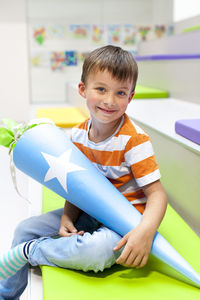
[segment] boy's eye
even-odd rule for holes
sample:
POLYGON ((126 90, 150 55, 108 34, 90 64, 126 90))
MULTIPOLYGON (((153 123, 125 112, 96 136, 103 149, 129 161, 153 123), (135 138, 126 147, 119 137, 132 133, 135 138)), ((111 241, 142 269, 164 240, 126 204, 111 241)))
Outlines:
POLYGON ((127 95, 126 94, 124 91, 120 91, 119 90, 118 95, 123 96, 127 95))
POLYGON ((105 88, 101 87, 97 87, 96 89, 101 92, 105 92, 105 88))

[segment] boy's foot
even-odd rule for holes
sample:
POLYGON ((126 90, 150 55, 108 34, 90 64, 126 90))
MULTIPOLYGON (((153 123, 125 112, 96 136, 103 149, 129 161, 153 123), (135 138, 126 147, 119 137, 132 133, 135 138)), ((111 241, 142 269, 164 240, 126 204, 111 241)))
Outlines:
POLYGON ((26 264, 28 260, 30 250, 34 243, 34 240, 27 242, 19 245, 9 250, 7 253, 0 257, 0 280, 8 278, 12 276, 26 264))

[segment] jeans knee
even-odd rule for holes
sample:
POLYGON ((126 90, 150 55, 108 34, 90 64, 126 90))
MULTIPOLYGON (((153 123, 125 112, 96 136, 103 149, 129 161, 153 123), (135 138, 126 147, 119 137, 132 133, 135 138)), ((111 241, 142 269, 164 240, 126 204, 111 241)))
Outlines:
POLYGON ((113 249, 116 245, 121 236, 114 233, 107 228, 103 227, 96 231, 92 234, 86 233, 83 238, 78 238, 77 243, 78 248, 80 253, 83 264, 83 271, 93 270, 95 272, 102 271, 107 268, 111 267, 115 262, 118 256, 113 249))
POLYGON ((33 227, 32 226, 33 223, 32 222, 34 217, 27 219, 20 222, 17 226, 14 232, 13 246, 17 245, 24 242, 28 241, 35 238, 35 237, 32 231, 33 227))

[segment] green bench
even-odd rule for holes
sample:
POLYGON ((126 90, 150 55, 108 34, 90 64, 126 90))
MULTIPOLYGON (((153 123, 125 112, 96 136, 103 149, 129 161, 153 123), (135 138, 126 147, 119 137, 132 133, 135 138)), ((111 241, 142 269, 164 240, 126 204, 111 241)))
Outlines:
POLYGON ((146 99, 163 98, 168 98, 168 93, 169 92, 158 89, 148 87, 139 85, 137 85, 135 91, 134 99, 146 99))
MULTIPOLYGON (((190 299, 195 300, 200 300, 200 289, 190 285, 188 280, 168 266, 151 256, 150 257, 148 263, 143 269, 126 268, 118 265, 115 265, 111 268, 98 273, 78 271, 45 266, 41 266, 43 283, 43 300, 62 300, 67 299, 80 300, 119 300, 123 299, 128 300, 144 300, 148 299, 159 300, 168 300, 172 299, 181 300, 186 300, 190 299)), ((172 208, 169 205, 163 221, 159 229, 159 231, 184 258, 200 273, 200 261, 199 257, 200 249, 200 239, 172 208)), ((45 187, 43 190, 43 213, 63 207, 64 203, 63 199, 45 187)))

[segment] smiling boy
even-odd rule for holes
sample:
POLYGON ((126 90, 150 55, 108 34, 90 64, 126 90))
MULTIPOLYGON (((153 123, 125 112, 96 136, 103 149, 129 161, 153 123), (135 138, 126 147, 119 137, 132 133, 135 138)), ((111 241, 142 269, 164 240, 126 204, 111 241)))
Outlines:
MULTIPOLYGON (((143 267, 147 262, 149 254, 151 249, 153 238, 161 221, 165 213, 167 202, 167 198, 160 182, 160 175, 150 140, 146 133, 131 121, 125 113, 127 107, 133 97, 138 75, 138 68, 136 63, 131 54, 121 48, 113 46, 106 46, 95 50, 87 57, 84 63, 81 81, 78 86, 80 95, 86 99, 86 103, 90 112, 91 118, 72 131, 72 140, 76 145, 97 167, 123 194, 143 215, 140 225, 122 238, 113 249, 118 252, 124 245, 124 249, 116 262, 126 266, 143 267)), ((62 229, 62 221, 60 234, 65 236, 66 234, 62 229)))

